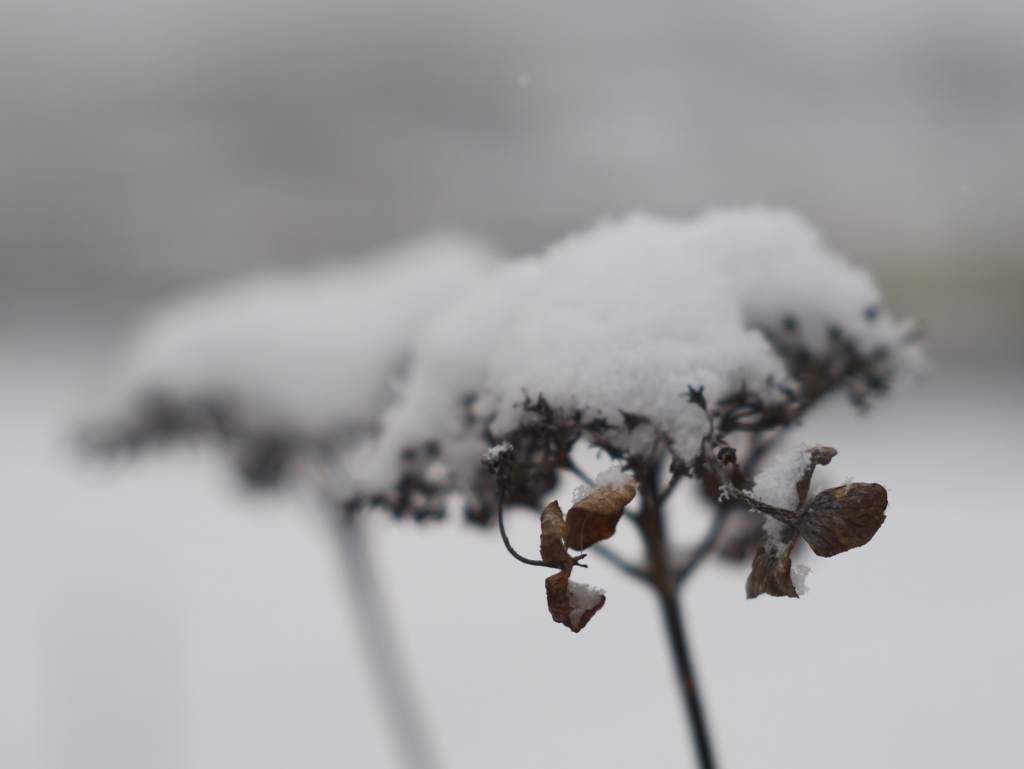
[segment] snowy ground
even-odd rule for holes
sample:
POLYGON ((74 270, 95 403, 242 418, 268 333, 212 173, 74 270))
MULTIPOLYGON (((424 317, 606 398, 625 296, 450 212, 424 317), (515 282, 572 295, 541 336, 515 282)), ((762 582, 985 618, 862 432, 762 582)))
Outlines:
MULTIPOLYGON (((180 452, 117 468, 83 464, 71 450, 70 437, 103 345, 83 332, 50 334, 7 331, 0 341, 0 768, 269 767, 394 766, 394 759, 347 615, 334 553, 318 519, 297 500, 255 498, 239 492, 210 456, 180 452)), ((930 381, 881 405, 866 419, 837 403, 805 424, 800 439, 837 446, 833 476, 885 483, 890 492, 890 517, 870 546, 814 565, 804 599, 743 599, 744 571, 711 565, 687 588, 686 604, 712 727, 723 767, 1008 766, 1015 761, 1024 702, 1024 668, 1019 659, 1022 618, 1016 571, 1024 528, 1012 481, 1023 455, 1022 369, 939 365, 930 381)), ((505 554, 497 536, 452 523, 422 528, 379 520, 374 524, 375 546, 416 683, 445 767, 688 765, 691 754, 653 601, 606 565, 595 562, 586 579, 607 589, 608 605, 578 637, 550 621, 537 575, 505 554)), ((522 517, 511 530, 514 541, 530 543, 537 521, 522 517)))

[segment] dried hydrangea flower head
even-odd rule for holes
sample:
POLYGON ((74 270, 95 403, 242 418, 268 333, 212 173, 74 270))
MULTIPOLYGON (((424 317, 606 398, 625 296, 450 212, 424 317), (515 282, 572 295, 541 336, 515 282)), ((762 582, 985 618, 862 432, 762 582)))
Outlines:
MULTIPOLYGON (((420 337, 401 396, 384 415, 380 437, 362 457, 357 483, 363 504, 386 506, 400 514, 441 514, 452 492, 460 494, 470 519, 488 522, 505 502, 547 507, 560 472, 578 472, 578 452, 589 448, 613 459, 640 497, 638 521, 660 512, 678 483, 687 476, 699 479, 715 511, 706 537, 691 549, 694 559, 672 566, 658 582, 680 582, 709 552, 748 555, 758 548, 749 594, 799 595, 791 578, 789 556, 799 537, 817 550, 837 552, 867 541, 885 516, 884 488, 860 483, 805 500, 812 468, 829 460, 834 451, 819 448, 801 455, 796 480, 782 482, 762 473, 752 494, 750 482, 783 433, 826 394, 843 389, 859 406, 920 370, 923 359, 913 325, 892 319, 869 276, 823 246, 817 234, 797 215, 757 208, 714 212, 687 223, 640 214, 608 222, 556 244, 537 256, 505 264, 443 311, 420 337), (789 486, 782 497, 769 499, 769 484, 789 486), (496 472, 495 447, 501 447, 501 472, 496 472)), ((613 533, 617 518, 581 513, 573 506, 566 517, 566 548, 585 549, 613 533)), ((631 566, 650 577, 650 564, 631 566)))

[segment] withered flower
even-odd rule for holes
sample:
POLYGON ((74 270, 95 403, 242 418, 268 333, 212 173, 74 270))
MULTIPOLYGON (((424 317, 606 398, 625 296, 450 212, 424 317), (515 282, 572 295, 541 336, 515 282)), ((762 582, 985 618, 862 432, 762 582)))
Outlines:
POLYGON ((564 625, 577 634, 603 606, 606 599, 603 591, 585 584, 575 583, 569 579, 572 567, 568 566, 562 571, 548 577, 545 581, 549 610, 554 621, 564 625))
POLYGON ((791 572, 791 552, 801 536, 817 556, 829 557, 863 545, 870 541, 885 520, 887 493, 883 486, 873 483, 851 483, 821 491, 806 502, 811 474, 817 465, 827 464, 837 452, 829 447, 814 447, 808 454, 808 466, 794 486, 800 506, 794 511, 772 505, 748 492, 731 487, 726 493, 746 502, 754 509, 769 517, 763 540, 755 555, 746 585, 747 597, 752 598, 763 593, 776 596, 799 597, 791 572))
POLYGON ((548 606, 553 619, 578 633, 603 606, 606 600, 603 590, 569 580, 573 568, 584 556, 571 556, 567 549, 582 550, 613 535, 624 508, 635 497, 637 482, 628 477, 622 482, 600 486, 572 506, 565 518, 557 501, 553 501, 545 507, 541 517, 540 553, 543 564, 561 569, 545 580, 548 606))
POLYGON ((572 582, 569 578, 573 568, 584 556, 570 556, 566 546, 566 538, 569 528, 557 501, 553 501, 544 508, 541 520, 541 559, 544 564, 562 569, 545 580, 548 607, 554 621, 569 627, 574 632, 580 632, 606 601, 603 591, 584 584, 572 582))

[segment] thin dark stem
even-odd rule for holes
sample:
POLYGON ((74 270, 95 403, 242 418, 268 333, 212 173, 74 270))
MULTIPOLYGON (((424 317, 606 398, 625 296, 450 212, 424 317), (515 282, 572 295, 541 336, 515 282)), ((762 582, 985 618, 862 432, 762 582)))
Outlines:
POLYGON ((674 591, 667 593, 659 590, 658 594, 668 632, 681 691, 690 723, 692 735, 702 769, 714 769, 714 761, 702 704, 697 687, 682 621, 681 610, 674 591))
POLYGON ((647 547, 649 578, 660 603, 665 621, 691 734, 702 769, 714 769, 714 762, 701 700, 697 688, 684 632, 681 613, 676 597, 678 584, 666 551, 667 547, 656 466, 653 462, 637 472, 643 506, 638 522, 647 547))
POLYGON ((529 559, 519 554, 513 547, 508 536, 505 528, 503 515, 504 509, 503 496, 499 491, 498 508, 497 514, 500 534, 507 551, 518 560, 529 565, 542 566, 546 566, 550 568, 561 568, 551 564, 547 564, 540 560, 529 559))

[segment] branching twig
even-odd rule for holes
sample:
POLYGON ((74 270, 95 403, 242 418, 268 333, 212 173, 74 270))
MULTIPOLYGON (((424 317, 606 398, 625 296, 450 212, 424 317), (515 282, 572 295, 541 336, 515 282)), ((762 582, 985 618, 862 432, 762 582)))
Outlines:
POLYGON ((609 548, 600 544, 594 544, 589 549, 599 555, 627 575, 645 582, 650 582, 650 575, 642 568, 629 562, 620 555, 609 548))

